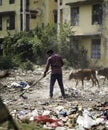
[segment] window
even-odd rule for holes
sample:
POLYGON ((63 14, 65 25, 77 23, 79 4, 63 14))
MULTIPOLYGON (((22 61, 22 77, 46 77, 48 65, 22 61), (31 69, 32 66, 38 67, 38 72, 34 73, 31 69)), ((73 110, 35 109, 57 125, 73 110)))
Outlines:
POLYGON ((28 0, 26 0, 26 11, 29 11, 30 1, 28 0))
POLYGON ((79 7, 74 7, 72 8, 71 9, 71 24, 72 26, 76 26, 79 25, 79 7))
POLYGON ((2 0, 0 0, 0 5, 2 5, 2 0))
POLYGON ((102 8, 102 4, 95 4, 97 5, 93 5, 92 10, 92 24, 102 24, 102 15, 103 13, 102 8))
POLYGON ((70 49, 74 51, 76 53, 77 53, 79 45, 79 39, 74 37, 75 38, 71 38, 70 49))
POLYGON ((30 22, 29 14, 26 14, 26 31, 30 31, 30 30, 29 26, 30 22))
POLYGON ((57 10, 53 10, 54 22, 55 23, 57 23, 57 10))
POLYGON ((24 11, 23 10, 23 2, 24 1, 20 0, 20 12, 24 11))
POLYGON ((2 30, 2 17, 0 15, 0 30, 2 30))
POLYGON ((91 51, 91 58, 98 59, 100 58, 100 39, 94 39, 92 40, 91 51))
POLYGON ((31 18, 34 19, 36 18, 36 13, 31 13, 31 18))
POLYGON ((23 31, 23 16, 24 15, 20 14, 20 30, 23 31))
POLYGON ((43 22, 41 26, 44 31, 44 28, 45 26, 43 22))
POLYGON ((1 40, 0 42, 0 55, 3 55, 3 52, 1 40))
POLYGON ((9 0, 9 4, 14 4, 15 2, 15 0, 9 0))
POLYGON ((15 28, 15 15, 10 15, 8 20, 7 21, 7 29, 10 30, 14 30, 15 28))

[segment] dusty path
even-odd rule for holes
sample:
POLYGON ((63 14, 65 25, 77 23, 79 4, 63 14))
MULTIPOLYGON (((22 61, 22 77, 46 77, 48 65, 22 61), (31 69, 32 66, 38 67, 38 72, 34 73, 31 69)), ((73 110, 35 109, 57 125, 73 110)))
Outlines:
MULTIPOLYGON (((65 91, 67 95, 65 102, 60 99, 61 94, 57 82, 56 82, 54 90, 54 98, 52 102, 49 98, 49 82, 50 74, 48 75, 34 86, 33 88, 31 87, 26 93, 25 91, 24 97, 26 97, 26 99, 23 98, 19 96, 21 93, 22 92, 18 89, 16 89, 8 87, 4 88, 1 92, 0 90, 0 95, 8 106, 10 110, 15 109, 20 110, 25 107, 29 107, 27 108, 34 107, 43 107, 42 104, 47 104, 54 105, 52 104, 62 103, 62 105, 65 103, 80 104, 83 106, 87 106, 89 107, 97 103, 98 102, 104 102, 108 100, 108 82, 107 80, 103 86, 102 81, 104 80, 100 77, 98 77, 100 85, 100 87, 99 89, 97 85, 93 87, 91 81, 85 81, 85 83, 84 88, 81 87, 81 83, 80 81, 76 89, 75 86, 75 80, 73 80, 69 81, 68 78, 70 71, 71 70, 63 70, 63 78, 65 89, 65 91)), ((42 75, 43 70, 41 69, 40 68, 38 75, 37 73, 34 77, 33 73, 25 74, 23 72, 22 77, 20 74, 20 76, 13 74, 13 78, 11 75, 11 82, 15 81, 22 80, 22 81, 26 79, 26 81, 31 80, 37 81, 42 75), (14 78, 15 76, 16 78, 16 79, 14 78)), ((6 84, 5 80, 9 80, 8 83, 10 82, 9 77, 7 79, 3 79, 6 84)))

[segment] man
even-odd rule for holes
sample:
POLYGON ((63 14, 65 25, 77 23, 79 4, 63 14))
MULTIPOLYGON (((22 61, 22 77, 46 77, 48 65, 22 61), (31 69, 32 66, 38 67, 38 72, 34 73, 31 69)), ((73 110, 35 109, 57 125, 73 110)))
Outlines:
POLYGON ((58 84, 60 88, 61 92, 63 98, 65 98, 65 94, 64 89, 62 75, 62 67, 64 63, 63 62, 62 57, 58 54, 54 54, 53 50, 48 50, 50 51, 47 51, 48 58, 47 61, 46 66, 43 77, 45 77, 47 72, 48 72, 49 68, 50 67, 51 67, 51 71, 50 84, 50 98, 54 97, 53 96, 53 92, 54 86, 56 79, 58 82, 58 84))

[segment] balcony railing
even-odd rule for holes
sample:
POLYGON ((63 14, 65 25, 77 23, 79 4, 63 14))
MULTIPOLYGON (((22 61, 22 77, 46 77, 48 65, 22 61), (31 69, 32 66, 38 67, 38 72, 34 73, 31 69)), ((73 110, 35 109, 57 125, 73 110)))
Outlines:
POLYGON ((78 0, 76 1, 71 2, 65 4, 71 6, 81 5, 84 4, 82 5, 86 4, 84 5, 94 3, 101 3, 105 1, 103 0, 78 0))
POLYGON ((2 11, 4 12, 0 12, 0 16, 13 15, 15 15, 15 11, 2 11))

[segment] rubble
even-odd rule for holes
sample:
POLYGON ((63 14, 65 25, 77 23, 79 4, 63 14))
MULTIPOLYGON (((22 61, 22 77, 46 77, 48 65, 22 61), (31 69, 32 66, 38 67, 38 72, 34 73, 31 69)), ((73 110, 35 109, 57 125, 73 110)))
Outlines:
POLYGON ((70 71, 71 70, 64 70, 64 82, 66 95, 66 99, 62 99, 60 94, 59 89, 57 84, 55 84, 54 93, 54 99, 49 99, 49 75, 43 79, 38 82, 35 86, 31 86, 35 82, 39 80, 42 75, 43 71, 42 68, 41 68, 36 67, 37 71, 33 72, 29 71, 30 72, 23 72, 20 70, 16 70, 11 72, 10 76, 0 80, 1 81, 0 86, 0 95, 2 98, 4 102, 8 107, 10 111, 10 113, 13 117, 15 119, 28 124, 31 122, 35 122, 36 124, 40 123, 42 124, 44 129, 65 130, 98 130, 96 129, 103 130, 107 130, 108 128, 108 103, 107 98, 108 100, 107 92, 108 94, 107 86, 107 82, 103 85, 101 79, 100 82, 101 88, 98 88, 98 86, 93 87, 92 88, 90 80, 89 82, 85 81, 85 85, 83 89, 81 87, 81 83, 76 89, 75 86, 75 81, 68 81, 68 75, 70 71), (24 97, 19 96, 25 89, 28 90, 24 93, 24 97), (26 97, 28 98, 23 98, 26 97))

